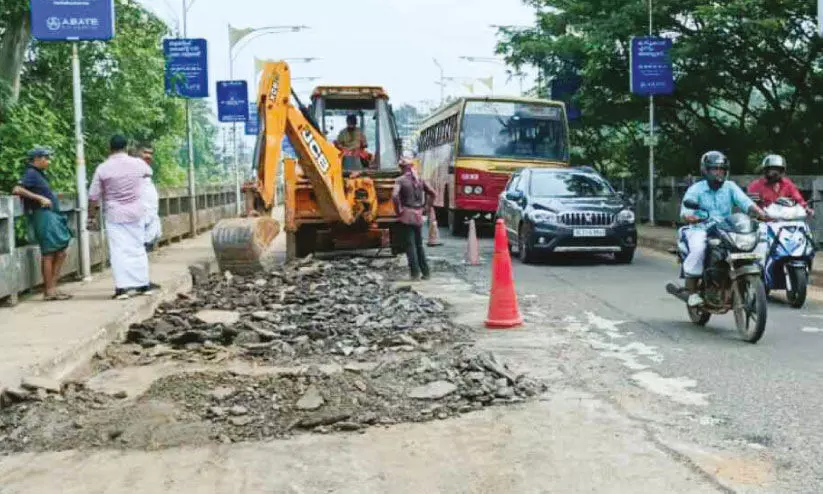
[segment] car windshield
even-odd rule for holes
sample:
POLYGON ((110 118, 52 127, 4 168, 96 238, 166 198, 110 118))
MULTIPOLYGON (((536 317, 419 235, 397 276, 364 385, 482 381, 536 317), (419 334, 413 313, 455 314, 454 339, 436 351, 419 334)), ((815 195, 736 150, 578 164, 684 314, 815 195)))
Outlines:
POLYGON ((603 179, 595 174, 579 172, 534 172, 530 184, 530 194, 534 197, 550 197, 563 198, 606 197, 613 196, 615 193, 611 186, 603 179))
POLYGON ((560 106, 548 104, 502 102, 468 101, 466 105, 460 133, 460 155, 466 157, 523 158, 567 162, 569 157, 568 144, 564 114, 560 106))

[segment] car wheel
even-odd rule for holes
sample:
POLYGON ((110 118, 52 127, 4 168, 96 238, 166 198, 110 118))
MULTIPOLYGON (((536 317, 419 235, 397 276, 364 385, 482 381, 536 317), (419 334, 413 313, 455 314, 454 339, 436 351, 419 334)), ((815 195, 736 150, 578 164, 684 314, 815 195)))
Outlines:
POLYGON ((635 249, 625 249, 620 252, 615 254, 615 261, 620 264, 632 264, 635 252, 635 249))
POLYGON ((521 262, 525 264, 532 263, 534 256, 530 244, 530 233, 527 225, 522 225, 518 232, 518 256, 521 262))

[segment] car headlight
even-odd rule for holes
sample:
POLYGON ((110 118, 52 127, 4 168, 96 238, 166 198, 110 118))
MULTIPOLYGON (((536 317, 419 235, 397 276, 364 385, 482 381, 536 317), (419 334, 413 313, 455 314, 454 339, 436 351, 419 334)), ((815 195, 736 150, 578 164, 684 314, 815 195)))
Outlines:
POLYGON ((473 188, 471 185, 465 185, 463 188, 463 190, 464 194, 468 195, 472 194, 473 188))
POLYGON ((729 233, 729 236, 733 242, 736 248, 742 251, 750 251, 754 249, 756 245, 758 240, 758 236, 757 232, 741 234, 743 233, 729 233))
POLYGON ((557 223, 557 214, 549 211, 539 210, 535 210, 530 213, 530 218, 534 223, 555 224, 557 223))
POLYGON ((617 214, 617 222, 623 224, 630 224, 635 223, 636 217, 634 212, 630 210, 624 210, 617 214))
POLYGON ((474 194, 479 195, 483 193, 483 187, 478 185, 474 187, 474 194))

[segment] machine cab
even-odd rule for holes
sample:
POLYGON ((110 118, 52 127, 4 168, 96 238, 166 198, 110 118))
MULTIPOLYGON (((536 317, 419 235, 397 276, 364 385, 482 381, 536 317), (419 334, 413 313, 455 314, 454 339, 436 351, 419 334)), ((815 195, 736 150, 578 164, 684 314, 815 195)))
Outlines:
POLYGON ((322 86, 315 89, 312 95, 310 113, 322 132, 330 142, 335 141, 342 130, 346 128, 348 115, 357 116, 357 127, 365 138, 367 154, 345 153, 343 159, 344 171, 374 171, 395 172, 398 168, 397 164, 401 154, 401 146, 392 109, 388 102, 388 96, 382 88, 371 86, 356 87, 342 86, 322 86))

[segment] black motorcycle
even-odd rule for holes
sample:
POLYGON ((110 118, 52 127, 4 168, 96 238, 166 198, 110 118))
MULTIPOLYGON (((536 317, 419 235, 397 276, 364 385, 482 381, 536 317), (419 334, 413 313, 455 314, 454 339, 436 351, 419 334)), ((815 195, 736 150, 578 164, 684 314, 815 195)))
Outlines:
MULTIPOLYGON (((699 281, 699 288, 705 304, 697 307, 688 307, 689 318, 694 324, 705 326, 713 314, 723 314, 733 311, 737 328, 746 342, 755 343, 761 338, 765 330, 767 317, 767 298, 758 255, 755 251, 759 238, 758 223, 745 214, 736 213, 723 220, 707 220, 707 246, 703 276, 699 281)), ((685 277, 682 264, 689 252, 682 228, 677 251, 681 266, 681 278, 685 277)), ((668 292, 684 302, 688 302, 689 294, 684 287, 671 283, 666 286, 668 292)), ((688 208, 705 213, 696 202, 687 201, 683 204, 688 208)))

